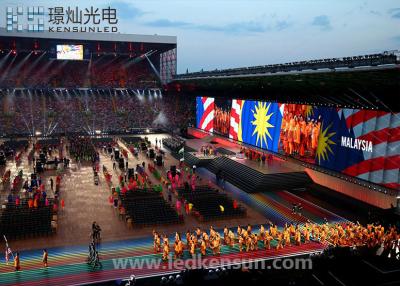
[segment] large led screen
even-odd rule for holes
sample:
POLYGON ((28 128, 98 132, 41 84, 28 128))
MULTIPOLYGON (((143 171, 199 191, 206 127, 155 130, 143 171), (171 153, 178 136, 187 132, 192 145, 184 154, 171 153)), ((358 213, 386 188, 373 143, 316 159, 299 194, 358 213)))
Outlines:
POLYGON ((343 109, 294 104, 284 104, 234 99, 232 102, 229 137, 236 140, 289 156, 352 176, 396 189, 400 189, 400 114, 394 114, 386 112, 370 110, 343 109))
POLYGON ((83 60, 83 46, 81 45, 57 45, 57 59, 62 60, 83 60))
POLYGON ((235 140, 249 144, 264 149, 283 154, 336 171, 395 189, 400 189, 400 114, 371 110, 345 109, 295 104, 284 104, 259 101, 232 99, 229 122, 227 124, 226 113, 230 111, 226 107, 226 101, 215 103, 214 98, 197 97, 197 127, 208 131, 226 135, 235 140), (220 120, 215 119, 215 113, 220 112, 220 120))

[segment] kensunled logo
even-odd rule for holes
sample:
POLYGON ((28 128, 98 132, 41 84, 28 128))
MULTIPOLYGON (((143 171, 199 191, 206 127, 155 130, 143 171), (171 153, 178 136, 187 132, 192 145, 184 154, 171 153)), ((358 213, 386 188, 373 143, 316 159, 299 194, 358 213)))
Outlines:
POLYGON ((56 7, 51 7, 46 9, 42 6, 19 6, 15 7, 9 6, 6 9, 6 29, 9 33, 14 31, 21 32, 25 31, 32 32, 83 32, 114 33, 118 32, 118 25, 117 10, 109 6, 101 9, 92 6, 82 9, 77 6, 73 7, 69 6, 65 8, 60 6, 56 7), (45 25, 45 17, 48 16, 47 22, 45 25))

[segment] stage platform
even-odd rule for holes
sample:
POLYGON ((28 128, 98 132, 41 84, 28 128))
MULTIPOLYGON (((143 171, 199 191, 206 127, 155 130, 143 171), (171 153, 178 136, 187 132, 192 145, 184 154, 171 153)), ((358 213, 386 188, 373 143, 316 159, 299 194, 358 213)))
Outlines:
POLYGON ((201 139, 190 139, 186 140, 186 146, 198 151, 196 152, 189 152, 194 156, 200 160, 212 160, 220 156, 225 156, 232 160, 249 167, 261 173, 266 174, 286 173, 295 172, 300 172, 304 171, 304 167, 300 165, 291 163, 284 160, 274 155, 269 163, 266 160, 265 164, 252 160, 244 158, 238 158, 236 154, 240 152, 240 145, 228 141, 226 142, 217 137, 209 136, 201 139), (235 155, 226 155, 219 153, 218 156, 204 156, 200 151, 202 146, 206 146, 207 145, 212 145, 213 148, 218 149, 224 149, 235 155), (220 139, 216 141, 215 139, 220 139))
POLYGON ((270 154, 266 154, 269 158, 263 162, 249 159, 244 156, 240 152, 241 146, 237 143, 219 137, 215 137, 210 135, 199 139, 190 139, 186 141, 186 145, 191 150, 199 150, 195 152, 185 152, 185 162, 189 165, 193 165, 206 168, 218 176, 223 180, 228 181, 244 191, 250 193, 255 193, 265 191, 301 189, 313 182, 305 171, 303 166, 289 162, 277 156, 270 154), (206 146, 212 146, 213 149, 221 151, 210 156, 206 155, 200 150, 206 146))
MULTIPOLYGON (((166 275, 177 273, 183 270, 182 266, 172 263, 173 260, 162 262, 160 253, 155 254, 153 250, 153 243, 152 236, 140 239, 136 239, 104 243, 100 246, 99 251, 102 267, 93 268, 86 263, 86 259, 88 252, 88 247, 84 245, 79 246, 63 247, 48 249, 49 257, 49 267, 44 268, 41 261, 42 249, 24 251, 20 252, 21 260, 21 271, 15 272, 12 265, 0 264, 0 285, 24 285, 28 286, 56 285, 60 286, 69 285, 93 284, 120 279, 126 279, 133 274, 138 278, 166 275)), ((220 256, 213 256, 208 248, 207 257, 192 259, 186 249, 183 260, 187 262, 191 260, 193 267, 198 268, 202 266, 210 268, 233 265, 238 263, 255 262, 279 258, 299 256, 322 252, 327 246, 316 242, 312 242, 298 246, 292 246, 277 250, 273 249, 269 250, 262 249, 261 241, 259 244, 260 250, 240 253, 237 245, 233 248, 223 245, 220 256)), ((272 249, 275 245, 275 241, 272 241, 272 249)), ((173 241, 172 234, 169 241, 173 241)))

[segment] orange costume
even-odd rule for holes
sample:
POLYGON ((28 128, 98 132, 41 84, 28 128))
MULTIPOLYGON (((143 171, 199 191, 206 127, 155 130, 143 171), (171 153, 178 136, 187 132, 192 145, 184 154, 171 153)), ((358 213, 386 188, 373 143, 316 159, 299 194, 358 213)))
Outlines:
POLYGON ((14 265, 15 271, 19 271, 20 269, 20 261, 19 254, 16 254, 15 258, 14 256, 14 265))
POLYGON ((43 255, 42 260, 44 267, 48 267, 48 255, 47 251, 44 251, 43 255))

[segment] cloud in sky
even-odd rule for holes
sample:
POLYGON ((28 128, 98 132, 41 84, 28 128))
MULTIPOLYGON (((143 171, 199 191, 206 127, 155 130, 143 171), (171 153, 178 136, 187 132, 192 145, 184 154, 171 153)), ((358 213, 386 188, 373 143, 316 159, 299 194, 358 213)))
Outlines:
POLYGON ((202 31, 215 32, 220 32, 236 34, 237 33, 260 33, 266 31, 266 27, 259 22, 255 21, 239 22, 222 25, 200 24, 191 23, 183 21, 179 21, 164 19, 159 19, 154 21, 146 22, 145 25, 153 27, 164 28, 177 28, 190 29, 202 31))
POLYGON ((393 37, 393 39, 396 43, 400 44, 400 35, 398 36, 393 37))
POLYGON ((188 29, 201 31, 206 32, 220 32, 228 34, 258 33, 263 33, 269 31, 281 31, 290 28, 294 24, 285 20, 278 20, 273 23, 269 24, 256 20, 236 22, 218 25, 214 24, 199 24, 183 21, 175 20, 171 20, 164 18, 162 19, 158 19, 153 21, 145 22, 144 25, 157 28, 171 28, 188 29))
POLYGON ((119 18, 128 20, 137 18, 147 13, 140 9, 133 5, 133 4, 121 1, 116 1, 115 2, 111 2, 108 6, 112 7, 118 11, 118 16, 119 18))
POLYGON ((392 18, 400 19, 400 8, 394 8, 389 10, 389 14, 390 14, 392 18))
POLYGON ((289 22, 285 20, 281 20, 283 21, 277 21, 275 26, 276 30, 281 31, 288 28, 292 26, 292 23, 289 22))
POLYGON ((323 30, 331 30, 332 28, 329 17, 326 15, 320 15, 313 18, 312 25, 315 26, 319 27, 323 30))
POLYGON ((193 26, 191 23, 186 22, 182 21, 178 21, 166 19, 157 19, 159 20, 149 21, 151 22, 147 22, 144 24, 151 27, 162 28, 189 28, 193 26))

